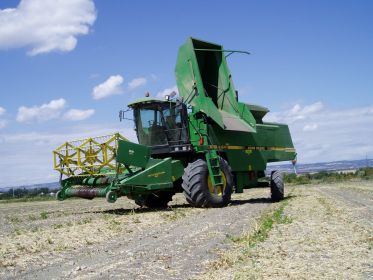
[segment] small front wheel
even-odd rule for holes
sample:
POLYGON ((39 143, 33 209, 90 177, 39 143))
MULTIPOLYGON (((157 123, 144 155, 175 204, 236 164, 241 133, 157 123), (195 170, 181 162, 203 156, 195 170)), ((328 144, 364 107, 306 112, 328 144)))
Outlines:
POLYGON ((63 193, 60 189, 59 191, 57 191, 56 195, 56 199, 60 201, 63 201, 64 199, 63 193))
POLYGON ((117 195, 114 191, 110 191, 106 194, 106 198, 107 202, 112 203, 114 203, 117 199, 117 195))

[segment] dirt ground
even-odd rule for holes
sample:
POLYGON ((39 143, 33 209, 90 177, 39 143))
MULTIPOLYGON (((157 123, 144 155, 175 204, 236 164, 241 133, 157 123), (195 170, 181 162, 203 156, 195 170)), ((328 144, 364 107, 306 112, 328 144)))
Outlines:
POLYGON ((0 279, 9 279, 187 279, 195 278, 210 279, 308 279, 368 279, 372 276, 372 229, 373 181, 367 182, 351 182, 340 184, 290 187, 292 193, 284 212, 293 221, 287 224, 275 225, 267 239, 256 246, 243 252, 241 247, 231 241, 230 236, 239 236, 256 230, 257 221, 262 215, 275 209, 281 203, 270 203, 268 189, 251 189, 242 194, 234 194, 231 205, 222 209, 195 209, 186 204, 182 194, 175 195, 169 209, 158 211, 138 208, 132 201, 122 198, 114 204, 108 204, 103 198, 90 201, 74 199, 61 202, 53 201, 0 204, 0 279), (239 260, 229 263, 221 261, 238 256, 239 260))
POLYGON ((216 266, 216 261, 212 261, 208 270, 204 273, 198 279, 288 279, 373 279, 373 181, 366 182, 348 182, 326 185, 306 185, 294 187, 289 199, 287 199, 283 214, 287 222, 274 225, 267 239, 253 247, 248 245, 247 239, 236 243, 231 250, 221 253, 220 261, 221 265, 216 266))

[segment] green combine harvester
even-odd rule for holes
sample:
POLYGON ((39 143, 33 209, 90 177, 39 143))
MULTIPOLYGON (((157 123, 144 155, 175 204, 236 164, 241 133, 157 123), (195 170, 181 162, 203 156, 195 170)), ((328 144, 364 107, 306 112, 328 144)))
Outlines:
POLYGON ((232 192, 241 193, 246 188, 265 184, 270 187, 272 201, 278 201, 284 198, 284 187, 281 174, 277 171, 272 172, 271 177, 266 180, 265 171, 268 162, 290 161, 295 160, 296 154, 287 125, 283 124, 262 122, 268 108, 240 102, 227 64, 226 57, 236 51, 224 50, 221 45, 190 38, 180 47, 175 70, 179 96, 175 98, 169 96, 164 100, 146 96, 127 105, 132 110, 139 144, 131 142, 119 134, 66 142, 54 151, 54 168, 61 173, 61 188, 57 195, 58 200, 74 197, 91 199, 95 197, 106 197, 107 202, 114 202, 120 197, 125 196, 135 201, 138 205, 153 208, 166 207, 176 192, 184 192, 187 202, 196 207, 224 207, 230 202, 232 192))

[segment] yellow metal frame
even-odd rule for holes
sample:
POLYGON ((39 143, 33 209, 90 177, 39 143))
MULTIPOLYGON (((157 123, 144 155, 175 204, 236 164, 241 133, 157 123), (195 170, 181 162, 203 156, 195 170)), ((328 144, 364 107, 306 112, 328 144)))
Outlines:
POLYGON ((66 142, 53 151, 54 157, 54 169, 60 172, 60 173, 69 177, 77 176, 98 175, 103 167, 108 167, 114 170, 116 169, 116 153, 118 146, 118 139, 129 141, 126 138, 118 133, 114 134, 66 142))

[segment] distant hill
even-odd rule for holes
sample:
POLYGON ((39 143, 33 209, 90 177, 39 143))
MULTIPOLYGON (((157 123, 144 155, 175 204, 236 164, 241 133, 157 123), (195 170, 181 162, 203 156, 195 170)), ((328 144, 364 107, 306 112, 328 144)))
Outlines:
MULTIPOLYGON (((329 171, 352 170, 361 168, 366 167, 373 167, 373 159, 364 159, 362 160, 350 160, 330 162, 315 163, 305 164, 296 164, 296 169, 298 174, 306 173, 310 173, 324 171, 329 171)), ((267 169, 268 175, 273 170, 278 170, 289 173, 293 173, 294 171, 293 165, 291 163, 287 164, 271 164, 267 169)))

